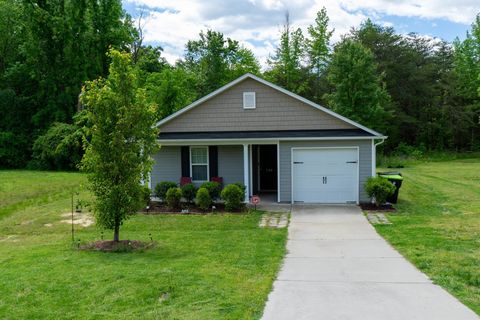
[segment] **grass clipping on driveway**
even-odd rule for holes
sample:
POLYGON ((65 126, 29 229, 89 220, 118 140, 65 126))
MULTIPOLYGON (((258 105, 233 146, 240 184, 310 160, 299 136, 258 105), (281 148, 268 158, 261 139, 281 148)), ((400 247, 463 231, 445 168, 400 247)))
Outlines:
POLYGON ((446 289, 478 314, 480 314, 480 159, 467 159, 445 162, 433 162, 415 165, 401 170, 405 178, 401 189, 396 213, 388 214, 391 225, 375 225, 378 232, 421 270, 431 277, 433 281, 446 289))
MULTIPOLYGON (((0 318, 37 318, 166 319, 252 319, 259 318, 285 251, 287 229, 258 228, 261 213, 212 215, 135 215, 121 229, 121 238, 149 242, 152 235, 155 246, 143 252, 111 253, 72 249, 70 234, 71 225, 60 222, 65 218, 59 215, 70 210, 70 195, 75 186, 85 182, 84 175, 73 173, 52 173, 17 171, 0 171, 0 304, 0 318)), ((100 240, 101 232, 94 226, 75 225, 80 243, 85 244, 100 240)), ((89 196, 84 190, 79 197, 88 200, 89 196)), ((105 232, 105 239, 112 237, 111 232, 105 232)))

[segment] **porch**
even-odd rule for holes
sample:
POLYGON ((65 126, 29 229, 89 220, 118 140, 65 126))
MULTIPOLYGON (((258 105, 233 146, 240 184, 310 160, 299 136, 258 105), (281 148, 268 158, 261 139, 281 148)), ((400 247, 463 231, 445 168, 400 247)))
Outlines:
POLYGON ((217 177, 222 178, 224 185, 235 183, 242 183, 246 188, 245 202, 249 202, 251 195, 257 195, 261 197, 262 202, 279 202, 279 142, 263 142, 253 143, 208 144, 208 143, 184 145, 163 145, 159 152, 154 156, 155 163, 152 172, 149 183, 150 188, 154 188, 156 184, 162 181, 180 182, 181 177, 190 177, 193 183, 198 186, 217 177))

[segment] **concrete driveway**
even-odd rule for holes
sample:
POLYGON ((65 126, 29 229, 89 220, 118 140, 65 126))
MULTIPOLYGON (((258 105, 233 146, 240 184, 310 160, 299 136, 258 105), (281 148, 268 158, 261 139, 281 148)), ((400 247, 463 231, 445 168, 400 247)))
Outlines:
POLYGON ((419 271, 388 244, 370 225, 357 206, 343 206, 295 205, 292 209, 292 214, 287 245, 288 253, 265 307, 263 320, 302 319, 376 319, 429 320, 452 319, 456 320, 479 319, 474 312, 469 309, 440 287, 432 283, 427 276, 419 271))

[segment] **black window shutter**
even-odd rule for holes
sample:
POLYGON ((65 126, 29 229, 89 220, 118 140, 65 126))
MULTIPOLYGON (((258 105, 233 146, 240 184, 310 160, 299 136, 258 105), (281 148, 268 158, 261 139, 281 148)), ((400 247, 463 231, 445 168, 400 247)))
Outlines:
POLYGON ((209 174, 210 178, 218 176, 218 147, 216 146, 209 146, 209 174))
POLYGON ((188 146, 182 146, 181 149, 181 167, 182 177, 190 177, 190 151, 188 146))

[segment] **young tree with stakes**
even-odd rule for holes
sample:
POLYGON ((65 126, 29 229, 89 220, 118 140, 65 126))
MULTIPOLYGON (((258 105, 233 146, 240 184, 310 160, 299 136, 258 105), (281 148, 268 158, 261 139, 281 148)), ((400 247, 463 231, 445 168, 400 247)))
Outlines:
POLYGON ((88 130, 89 140, 85 139, 86 152, 82 160, 82 168, 89 173, 88 177, 91 190, 95 196, 94 209, 97 224, 107 229, 114 230, 114 241, 119 241, 119 231, 123 221, 143 206, 141 181, 146 181, 153 162, 150 156, 156 148, 156 138, 157 130, 153 127, 155 106, 147 103, 145 91, 137 86, 137 72, 133 66, 130 54, 122 53, 113 49, 108 52, 111 62, 108 78, 88 82, 82 91, 82 101, 86 106, 88 119, 92 125, 88 130))

